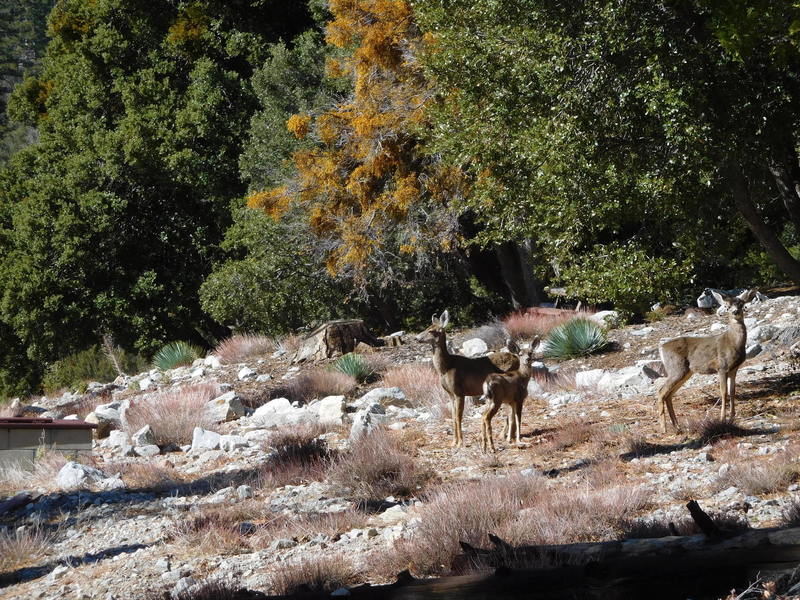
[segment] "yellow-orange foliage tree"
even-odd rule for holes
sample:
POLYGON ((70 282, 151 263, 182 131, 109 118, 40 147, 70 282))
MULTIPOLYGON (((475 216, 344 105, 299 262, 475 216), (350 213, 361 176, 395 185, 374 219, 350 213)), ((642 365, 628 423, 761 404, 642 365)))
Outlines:
POLYGON ((276 219, 297 205, 304 208, 314 233, 330 242, 326 265, 332 275, 348 273, 356 279, 362 278, 371 264, 385 252, 413 253, 430 250, 432 245, 444 250, 451 249, 457 235, 455 218, 446 218, 443 208, 450 198, 463 193, 464 184, 459 171, 443 168, 420 151, 420 136, 425 126, 425 106, 433 93, 416 58, 426 42, 416 25, 407 0, 331 0, 329 7, 333 17, 326 30, 326 41, 337 49, 336 58, 329 58, 326 69, 329 77, 349 77, 352 81, 352 94, 346 100, 318 114, 297 114, 288 119, 287 127, 296 137, 313 140, 313 146, 293 154, 298 176, 280 187, 252 193, 248 205, 262 209, 276 219))

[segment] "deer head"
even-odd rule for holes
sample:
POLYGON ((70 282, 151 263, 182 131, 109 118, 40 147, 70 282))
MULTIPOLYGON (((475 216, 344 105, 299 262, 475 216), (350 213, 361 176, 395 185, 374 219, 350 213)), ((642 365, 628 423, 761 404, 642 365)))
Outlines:
POLYGON ((432 316, 432 325, 416 336, 416 340, 419 342, 427 342, 431 343, 435 346, 438 342, 446 336, 445 329, 449 323, 449 314, 447 310, 445 310, 440 317, 432 316))
POLYGON ((728 314, 735 320, 740 321, 743 319, 744 311, 744 307, 746 303, 751 301, 756 293, 756 289, 750 289, 737 296, 730 296, 710 290, 720 307, 717 311, 718 315, 728 314))

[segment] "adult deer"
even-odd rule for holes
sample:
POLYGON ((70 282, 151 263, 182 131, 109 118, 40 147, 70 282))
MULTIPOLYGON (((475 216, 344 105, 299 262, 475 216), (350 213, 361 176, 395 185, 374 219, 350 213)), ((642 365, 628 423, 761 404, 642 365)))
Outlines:
POLYGON ((528 394, 528 384, 532 375, 532 368, 533 354, 536 343, 520 354, 520 366, 517 370, 504 373, 494 373, 487 376, 483 386, 484 394, 489 403, 482 418, 482 450, 485 452, 489 450, 495 451, 493 440, 491 424, 492 419, 503 404, 509 405, 510 410, 507 426, 507 440, 509 444, 515 436, 518 447, 521 443, 521 415, 524 402, 528 394))
POLYGON ((672 397, 676 392, 694 373, 705 374, 718 373, 721 399, 721 418, 725 420, 728 403, 730 407, 730 419, 735 418, 735 380, 738 369, 745 360, 746 327, 744 323, 744 305, 752 299, 757 290, 749 290, 735 297, 711 291, 720 306, 718 314, 728 313, 728 328, 723 333, 709 336, 683 336, 667 340, 660 345, 660 355, 667 374, 667 379, 658 392, 662 429, 666 433, 666 412, 668 411, 671 422, 676 431, 680 431, 672 404, 672 397))
POLYGON ((490 357, 469 358, 448 353, 445 329, 449 322, 449 314, 446 309, 440 317, 432 316, 432 325, 415 338, 420 342, 431 342, 433 350, 433 364, 440 376, 441 385, 451 397, 454 436, 453 447, 462 447, 463 441, 461 424, 463 413, 465 396, 480 396, 483 392, 483 384, 487 376, 492 373, 498 373, 519 368, 519 358, 509 353, 496 353, 490 357))

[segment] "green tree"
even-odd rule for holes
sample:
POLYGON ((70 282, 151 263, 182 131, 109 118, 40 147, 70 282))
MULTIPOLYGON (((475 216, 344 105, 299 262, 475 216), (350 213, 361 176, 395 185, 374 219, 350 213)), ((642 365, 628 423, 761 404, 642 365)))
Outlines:
POLYGON ((9 105, 10 117, 39 128, 40 142, 16 154, 0 185, 0 319, 26 349, 27 357, 40 365, 93 345, 107 331, 121 345, 147 354, 170 339, 209 340, 220 327, 201 310, 197 290, 211 267, 230 217, 230 202, 246 191, 238 173, 238 161, 256 101, 249 84, 255 66, 263 62, 269 44, 283 36, 292 37, 312 22, 306 4, 250 1, 145 2, 141 0, 63 0, 54 7, 48 21, 50 40, 39 76, 29 77, 15 90, 9 105))
MULTIPOLYGON (((637 256, 637 269, 664 271, 647 292, 655 301, 664 289, 675 290, 701 276, 724 281, 733 275, 727 267, 748 237, 745 222, 785 274, 800 282, 800 264, 777 238, 787 225, 795 224, 796 187, 783 186, 778 172, 797 169, 796 144, 799 87, 795 45, 783 44, 784 60, 775 60, 775 47, 764 34, 748 31, 747 59, 724 43, 723 16, 730 14, 709 2, 613 2, 601 0, 580 3, 534 0, 419 0, 414 4, 422 27, 435 35, 436 43, 425 59, 430 74, 441 93, 429 151, 440 153, 472 175, 475 187, 459 208, 477 216, 484 228, 480 240, 529 239, 537 243, 540 269, 586 295, 586 280, 605 282, 617 272, 623 280, 631 256, 637 256)), ((590 298, 641 305, 641 280, 628 300, 617 293, 628 284, 591 290, 590 298)), ((789 3, 763 3, 787 8, 789 3)))

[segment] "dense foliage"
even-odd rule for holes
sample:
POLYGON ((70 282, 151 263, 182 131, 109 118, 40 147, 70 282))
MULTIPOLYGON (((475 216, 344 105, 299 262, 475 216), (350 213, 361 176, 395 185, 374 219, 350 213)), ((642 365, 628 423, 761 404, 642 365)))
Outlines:
POLYGON ((337 316, 362 316, 373 328, 414 327, 448 307, 462 324, 541 300, 544 283, 563 287, 573 297, 642 315, 653 302, 689 298, 701 287, 767 283, 788 278, 800 283, 800 162, 797 155, 800 105, 800 6, 787 0, 724 1, 406 0, 154 0, 7 0, 0 3, 0 106, 15 83, 0 134, 0 396, 32 391, 54 362, 93 347, 108 333, 127 351, 151 357, 166 342, 177 339, 208 347, 235 330, 277 334, 337 316))

